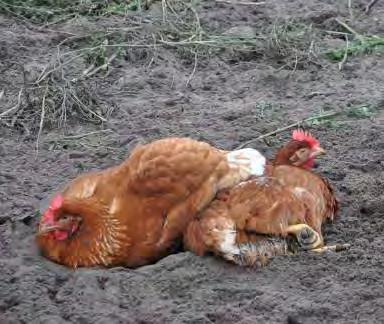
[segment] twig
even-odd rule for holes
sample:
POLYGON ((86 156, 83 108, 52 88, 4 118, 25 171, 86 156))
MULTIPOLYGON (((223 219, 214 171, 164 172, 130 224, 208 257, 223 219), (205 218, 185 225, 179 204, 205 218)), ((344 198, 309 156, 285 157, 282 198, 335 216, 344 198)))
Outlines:
POLYGON ((78 105, 82 107, 92 115, 98 118, 103 122, 104 122, 108 121, 103 117, 98 114, 85 105, 77 96, 71 89, 70 92, 70 93, 72 97, 78 104, 78 105))
POLYGON ((95 74, 101 70, 106 69, 118 55, 118 52, 116 52, 108 58, 107 62, 95 68, 94 68, 93 64, 91 67, 92 67, 91 69, 89 68, 85 70, 80 78, 76 78, 70 81, 74 82, 78 81, 80 79, 84 79, 91 76, 95 74))
POLYGON ((369 13, 371 9, 378 1, 379 0, 371 0, 369 4, 366 6, 365 11, 366 14, 370 14, 369 13))
POLYGON ((329 34, 340 35, 348 35, 351 33, 341 32, 336 31, 332 31, 326 30, 328 31, 324 31, 329 34))
POLYGON ((346 29, 351 33, 358 39, 363 43, 364 41, 364 37, 357 32, 351 27, 349 26, 344 22, 337 18, 334 20, 346 29))
POLYGON ((18 109, 20 107, 21 103, 21 98, 24 88, 21 88, 18 95, 18 101, 16 105, 1 113, 0 115, 0 119, 2 118, 11 112, 18 109))
POLYGON ((350 18, 353 19, 352 3, 352 0, 348 0, 348 7, 350 18))
MULTIPOLYGON (((78 58, 79 58, 85 55, 86 54, 82 53, 80 54, 75 56, 71 58, 64 62, 62 62, 60 61, 58 66, 53 68, 47 72, 46 72, 48 65, 46 66, 40 75, 34 83, 35 84, 39 84, 44 80, 50 75, 54 72, 78 58)), ((63 57, 66 53, 65 53, 61 56, 63 57)))
POLYGON ((88 34, 84 34, 80 35, 71 33, 72 36, 66 38, 57 45, 57 46, 61 46, 67 43, 76 41, 87 38, 92 37, 96 34, 94 33, 102 32, 104 33, 104 37, 106 37, 116 33, 127 32, 142 29, 142 26, 133 26, 135 27, 119 28, 107 28, 106 32, 103 30, 97 30, 93 32, 88 34))
POLYGON ((202 38, 201 32, 202 32, 201 28, 200 19, 198 14, 195 8, 191 5, 186 4, 188 5, 187 6, 193 13, 195 17, 196 23, 196 33, 198 37, 198 40, 201 40, 202 38))
POLYGON ((71 13, 66 15, 65 15, 56 20, 53 21, 45 24, 38 28, 39 30, 48 29, 46 28, 55 24, 57 24, 66 20, 69 18, 74 17, 78 14, 76 13, 71 13))
POLYGON ((306 123, 315 120, 328 118, 337 115, 341 113, 342 112, 331 112, 320 115, 313 116, 296 122, 281 128, 275 130, 248 141, 243 143, 236 148, 236 149, 240 149, 252 143, 257 141, 285 131, 298 126, 304 123, 306 123))
MULTIPOLYGON (((80 52, 84 52, 97 50, 101 48, 111 48, 118 47, 137 48, 151 48, 155 46, 152 44, 141 44, 121 43, 117 43, 115 44, 104 44, 92 47, 76 49, 63 53, 63 57, 68 55, 80 52)), ((85 54, 81 54, 79 55, 83 55, 85 54)))
POLYGON ((57 140, 69 140, 78 139, 89 136, 102 133, 107 133, 114 132, 110 129, 107 129, 103 130, 95 131, 83 134, 74 135, 68 136, 63 137, 57 140))
POLYGON ((72 42, 76 40, 76 41, 81 40, 85 38, 91 37, 94 34, 86 34, 84 35, 75 35, 67 37, 58 44, 57 46, 60 47, 65 44, 69 42, 72 42))
POLYGON ((196 71, 198 61, 198 57, 197 52, 193 53, 195 54, 194 61, 194 65, 193 70, 188 79, 186 83, 186 87, 188 87, 196 71))
MULTIPOLYGON (((44 28, 44 32, 47 32, 59 34, 63 34, 71 36, 76 36, 76 34, 69 32, 61 30, 57 30, 48 28, 44 28)), ((37 27, 33 25, 31 25, 30 28, 37 31, 41 32, 41 27, 37 27)))
POLYGON ((45 113, 45 104, 46 98, 48 91, 48 85, 47 83, 45 90, 42 100, 41 113, 40 121, 39 126, 39 130, 37 135, 36 146, 36 158, 38 154, 39 145, 39 142, 43 127, 44 123, 45 113))
POLYGON ((349 40, 347 35, 345 35, 346 45, 344 54, 343 58, 341 62, 340 61, 338 66, 340 71, 342 70, 343 66, 347 60, 348 56, 349 44, 349 40))
MULTIPOLYGON (((92 71, 94 68, 95 70, 96 64, 94 63, 92 64, 82 72, 82 75, 83 77, 89 74, 91 70, 92 71)), ((77 78, 75 78, 71 80, 73 82, 79 79, 77 78)))
POLYGON ((298 63, 298 59, 297 52, 295 54, 295 61, 293 71, 292 69, 291 74, 294 74, 297 68, 298 63))
POLYGON ((162 0, 162 16, 163 24, 165 24, 167 19, 167 5, 165 0, 162 0))
MULTIPOLYGON (((76 53, 80 52, 84 52, 97 50, 101 48, 114 48, 118 47, 123 48, 152 48, 156 49, 156 46, 166 45, 169 46, 183 46, 202 45, 221 48, 227 45, 245 45, 243 44, 255 45, 255 39, 266 39, 263 37, 257 37, 249 39, 244 40, 230 39, 229 40, 222 37, 217 37, 217 39, 213 39, 194 41, 185 40, 181 41, 167 41, 163 39, 158 39, 156 44, 140 44, 124 43, 108 44, 104 44, 93 47, 84 48, 68 51, 62 54, 62 58, 63 57, 76 53)), ((68 64, 71 61, 68 61, 62 64, 68 64)), ((70 60, 72 61, 76 56, 70 60)))
POLYGON ((67 98, 67 92, 65 88, 63 87, 61 88, 63 95, 61 106, 61 115, 59 121, 59 125, 61 128, 64 124, 65 125, 67 118, 67 108, 66 104, 67 98))

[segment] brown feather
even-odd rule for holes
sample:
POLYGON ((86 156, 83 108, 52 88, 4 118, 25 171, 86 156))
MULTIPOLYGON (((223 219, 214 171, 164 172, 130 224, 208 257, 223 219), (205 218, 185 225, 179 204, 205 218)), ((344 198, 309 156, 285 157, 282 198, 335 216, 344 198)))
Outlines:
MULTIPOLYGON (((287 150, 283 150, 273 164, 268 165, 265 179, 251 179, 221 193, 217 197, 199 217, 188 230, 184 238, 185 247, 194 252, 198 249, 199 254, 210 252, 221 254, 219 246, 211 243, 218 241, 216 228, 221 226, 224 219, 233 220, 237 235, 237 244, 252 242, 249 235, 254 233, 285 236, 289 225, 306 223, 321 235, 321 227, 326 219, 333 219, 338 210, 338 203, 332 187, 328 181, 315 173, 296 166, 284 165, 289 163, 287 150), (216 218, 216 227, 206 226, 205 218, 211 220, 216 218), (204 248, 201 242, 206 242, 204 248), (195 242, 200 242, 197 246, 195 242)), ((257 236, 257 241, 262 240, 257 236)))
POLYGON ((37 235, 37 242, 44 255, 54 261, 72 267, 100 265, 107 266, 121 265, 134 267, 155 261, 167 254, 174 241, 180 238, 189 221, 212 200, 219 189, 218 183, 221 178, 229 173, 229 168, 225 153, 205 143, 183 138, 172 138, 157 141, 137 148, 125 162, 118 166, 105 170, 82 175, 70 183, 63 192, 64 201, 59 214, 79 215, 82 219, 80 230, 67 240, 57 241, 50 235, 37 235))

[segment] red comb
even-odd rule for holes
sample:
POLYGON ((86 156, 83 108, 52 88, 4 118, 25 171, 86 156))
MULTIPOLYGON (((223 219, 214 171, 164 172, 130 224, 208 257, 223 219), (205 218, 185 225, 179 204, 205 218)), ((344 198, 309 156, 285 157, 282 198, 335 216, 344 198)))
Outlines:
POLYGON ((54 221, 55 215, 57 210, 60 209, 63 203, 63 198, 61 194, 57 194, 53 199, 49 207, 45 212, 42 217, 43 222, 47 223, 48 224, 52 224, 54 221))
POLYGON ((54 212, 50 209, 48 209, 43 215, 42 217, 43 221, 43 222, 48 223, 48 224, 53 223, 54 219, 54 212))
POLYGON ((311 147, 318 146, 319 146, 319 141, 311 135, 308 131, 304 131, 300 129, 296 129, 298 130, 294 130, 292 134, 292 138, 293 140, 302 141, 306 141, 311 147))
POLYGON ((59 194, 55 196, 51 203, 50 208, 51 209, 54 211, 55 211, 61 208, 63 203, 63 198, 61 194, 59 194))

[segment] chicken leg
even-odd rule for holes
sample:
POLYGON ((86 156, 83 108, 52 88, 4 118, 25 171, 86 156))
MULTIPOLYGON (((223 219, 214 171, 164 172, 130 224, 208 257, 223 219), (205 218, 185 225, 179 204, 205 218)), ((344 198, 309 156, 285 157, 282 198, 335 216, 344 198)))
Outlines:
POLYGON ((342 244, 328 245, 324 245, 324 241, 322 235, 320 234, 307 224, 298 224, 289 226, 287 232, 290 234, 294 235, 299 245, 300 250, 302 250, 314 252, 321 253, 329 251, 337 252, 345 250, 350 248, 350 244, 346 243, 342 244))
POLYGON ((209 217, 199 221, 196 220, 191 223, 184 238, 186 247, 198 255, 202 255, 208 251, 220 256, 229 261, 238 265, 245 266, 265 266, 273 256, 293 255, 302 250, 307 250, 320 253, 329 251, 338 252, 349 248, 349 244, 342 244, 327 246, 323 246, 319 248, 309 249, 310 246, 317 246, 322 242, 322 238, 319 242, 319 235, 306 224, 301 224, 295 225, 290 228, 290 235, 286 237, 260 235, 237 229, 235 223, 232 219, 221 216, 216 217, 209 217))

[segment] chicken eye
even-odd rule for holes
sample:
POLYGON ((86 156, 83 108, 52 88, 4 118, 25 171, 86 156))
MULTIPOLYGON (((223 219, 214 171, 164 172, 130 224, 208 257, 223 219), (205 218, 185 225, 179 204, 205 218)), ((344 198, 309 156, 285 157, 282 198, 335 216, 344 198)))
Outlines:
POLYGON ((303 149, 299 149, 299 151, 297 152, 300 157, 304 157, 307 153, 309 151, 305 148, 301 148, 303 149))
POLYGON ((62 215, 60 218, 60 220, 66 221, 69 220, 70 217, 67 215, 62 215))

